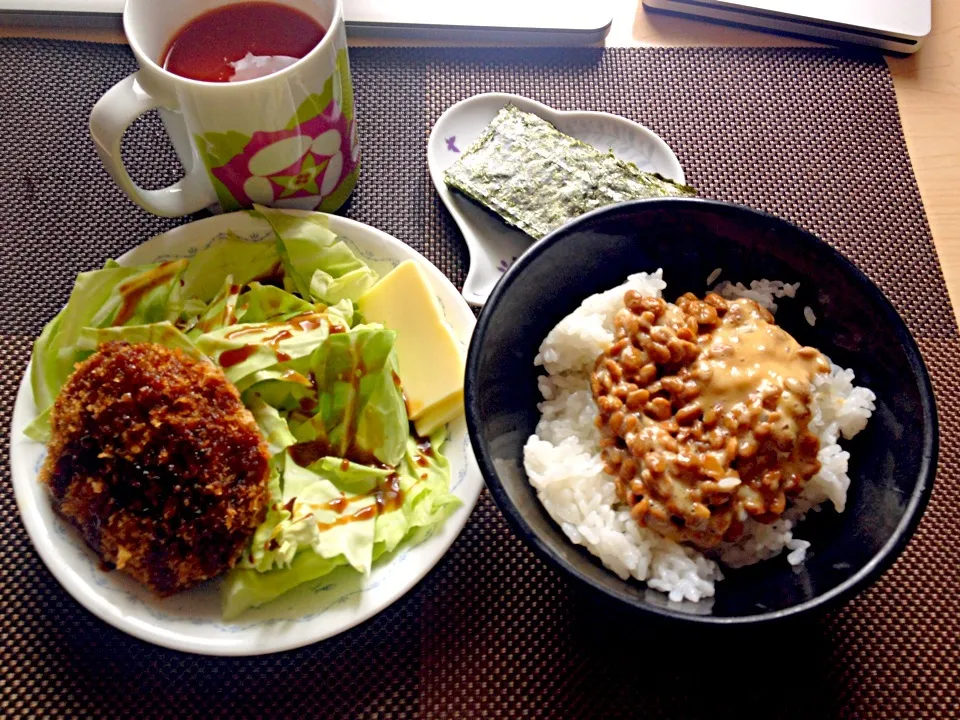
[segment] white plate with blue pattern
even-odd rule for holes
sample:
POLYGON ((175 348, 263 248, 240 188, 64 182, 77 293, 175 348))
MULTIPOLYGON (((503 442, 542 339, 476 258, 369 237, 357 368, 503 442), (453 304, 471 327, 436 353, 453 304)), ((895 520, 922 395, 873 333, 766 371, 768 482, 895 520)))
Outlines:
POLYGON ((444 181, 444 173, 474 141, 507 103, 545 119, 562 132, 601 150, 611 150, 617 157, 635 164, 643 171, 658 173, 681 184, 686 182, 679 160, 666 142, 650 129, 625 118, 605 112, 581 111, 559 111, 528 98, 506 93, 488 93, 473 96, 451 106, 437 120, 429 138, 427 156, 430 175, 436 190, 463 234, 470 256, 470 264, 462 294, 470 305, 483 306, 502 274, 536 241, 524 233, 507 225, 502 219, 460 194, 451 190, 444 181))
MULTIPOLYGON (((61 584, 77 601, 106 622, 142 640, 182 651, 212 655, 241 656, 269 653, 307 645, 334 636, 376 615, 416 585, 443 556, 465 524, 483 486, 462 417, 449 425, 450 439, 445 450, 452 469, 451 488, 463 503, 444 524, 417 545, 401 547, 386 560, 377 562, 368 577, 347 567, 319 580, 300 587, 265 606, 249 611, 234 621, 222 621, 217 579, 195 589, 161 600, 124 574, 99 570, 97 558, 79 535, 54 512, 47 489, 38 482, 38 470, 45 454, 45 447, 24 437, 23 430, 36 414, 27 370, 19 390, 12 419, 10 457, 15 497, 26 528, 42 560, 61 584)), ((360 257, 382 275, 406 259, 414 259, 424 268, 454 332, 466 351, 475 322, 474 314, 448 279, 424 257, 394 237, 368 226, 336 216, 329 216, 331 230, 344 237, 360 257)), ((131 265, 189 256, 221 239, 229 231, 252 241, 270 241, 273 234, 265 221, 247 212, 237 212, 190 223, 153 238, 120 257, 120 264, 131 265)))

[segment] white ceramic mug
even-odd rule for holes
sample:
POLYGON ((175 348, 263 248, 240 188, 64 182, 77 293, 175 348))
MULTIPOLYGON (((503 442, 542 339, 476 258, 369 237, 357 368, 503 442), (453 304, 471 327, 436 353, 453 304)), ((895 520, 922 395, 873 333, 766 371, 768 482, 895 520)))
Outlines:
POLYGON ((161 56, 173 36, 194 17, 237 0, 127 0, 123 17, 125 33, 141 69, 112 87, 94 106, 90 121, 90 131, 106 169, 132 200, 157 216, 180 216, 218 205, 227 212, 259 203, 272 206, 333 211, 341 206, 355 187, 359 170, 359 149, 341 0, 271 0, 299 9, 318 21, 327 31, 320 43, 294 65, 262 78, 232 83, 201 82, 176 75, 160 67, 161 56), (186 173, 183 179, 165 189, 145 190, 133 181, 123 163, 120 150, 123 133, 140 115, 157 108, 186 173))

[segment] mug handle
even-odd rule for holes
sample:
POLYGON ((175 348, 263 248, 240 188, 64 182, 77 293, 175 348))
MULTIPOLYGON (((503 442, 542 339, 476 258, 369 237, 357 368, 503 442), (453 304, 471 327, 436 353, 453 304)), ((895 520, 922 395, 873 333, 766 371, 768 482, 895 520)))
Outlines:
POLYGON ((207 177, 203 163, 195 161, 193 169, 179 181, 168 187, 156 190, 147 190, 140 187, 134 182, 124 165, 121 155, 121 140, 128 127, 139 117, 150 110, 166 106, 148 93, 139 81, 139 71, 117 83, 100 98, 93 108, 90 118, 90 132, 103 164, 121 189, 135 202, 153 214, 166 217, 176 217, 194 213, 216 203, 218 199, 207 177))

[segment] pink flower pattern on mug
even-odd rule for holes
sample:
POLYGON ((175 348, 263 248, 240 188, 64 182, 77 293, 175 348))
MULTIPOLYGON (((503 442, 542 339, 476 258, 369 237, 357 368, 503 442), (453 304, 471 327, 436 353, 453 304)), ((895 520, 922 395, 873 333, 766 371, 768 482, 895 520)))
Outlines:
POLYGON ((354 172, 358 159, 355 122, 351 122, 332 100, 324 111, 292 128, 271 132, 257 131, 244 148, 227 163, 210 171, 221 182, 240 205, 248 206, 256 202, 278 207, 315 208, 338 187, 342 180, 354 172))
POLYGON ((355 188, 359 174, 360 154, 354 108, 353 92, 346 49, 337 50, 335 71, 326 79, 321 92, 304 97, 286 124, 273 130, 258 130, 250 134, 236 130, 212 131, 194 135, 196 148, 207 170, 221 206, 228 212, 260 203, 275 206, 332 212, 341 207, 355 188))

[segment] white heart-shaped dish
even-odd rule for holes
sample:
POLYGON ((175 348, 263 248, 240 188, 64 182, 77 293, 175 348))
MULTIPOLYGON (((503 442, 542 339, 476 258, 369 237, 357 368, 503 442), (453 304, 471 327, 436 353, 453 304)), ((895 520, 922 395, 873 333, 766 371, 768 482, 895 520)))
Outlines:
POLYGON ((473 96, 453 105, 442 114, 433 127, 428 144, 428 165, 434 186, 462 232, 470 255, 470 265, 462 293, 467 302, 481 307, 506 269, 535 242, 530 236, 507 225, 496 216, 448 187, 444 181, 444 171, 457 160, 461 152, 471 145, 504 105, 511 103, 522 110, 533 113, 550 122, 562 132, 603 150, 610 149, 619 157, 637 165, 641 170, 658 173, 679 183, 686 183, 678 158, 662 138, 642 125, 609 113, 584 111, 559 111, 525 97, 504 93, 489 93, 473 96))

